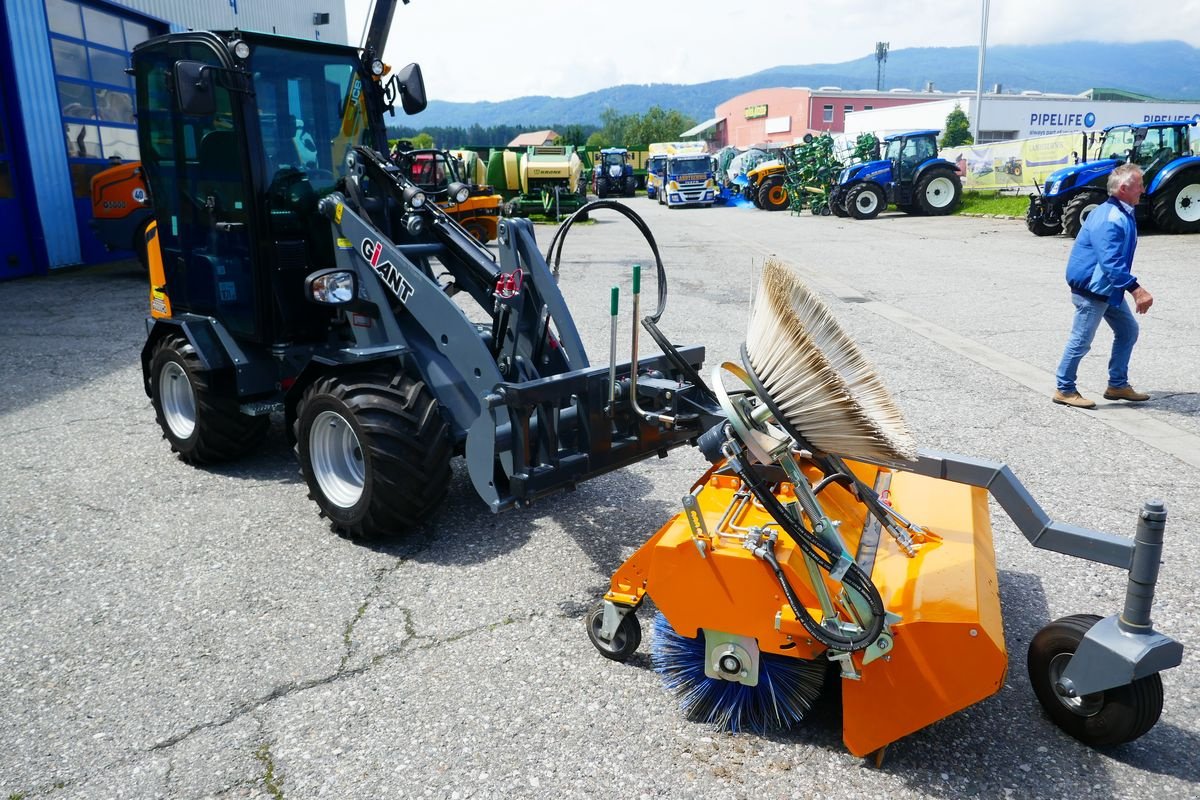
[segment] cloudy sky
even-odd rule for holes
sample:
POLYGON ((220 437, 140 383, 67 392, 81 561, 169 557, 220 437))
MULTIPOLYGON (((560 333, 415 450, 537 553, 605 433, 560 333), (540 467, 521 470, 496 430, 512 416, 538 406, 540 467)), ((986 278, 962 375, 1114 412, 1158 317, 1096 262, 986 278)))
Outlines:
MULTIPOLYGON (((740 76, 778 65, 835 63, 873 54, 876 41, 889 41, 892 51, 911 47, 977 45, 981 36, 982 0, 760 0, 691 0, 669 4, 677 12, 673 19, 658 9, 668 4, 645 0, 413 0, 397 8, 385 60, 396 68, 414 60, 421 64, 429 98, 452 101, 503 100, 526 95, 572 96, 623 83, 693 83, 740 76)), ((1081 39, 1120 42, 1178 39, 1200 47, 1200 0, 1150 4, 1118 0, 996 0, 989 5, 988 44, 1037 44, 1081 39)), ((349 39, 358 44, 371 0, 347 0, 349 39)))

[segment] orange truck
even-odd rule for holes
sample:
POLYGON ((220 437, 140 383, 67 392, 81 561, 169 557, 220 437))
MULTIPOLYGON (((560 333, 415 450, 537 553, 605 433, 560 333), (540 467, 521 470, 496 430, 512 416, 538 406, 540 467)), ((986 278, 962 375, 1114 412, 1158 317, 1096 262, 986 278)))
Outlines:
POLYGON ((128 162, 113 166, 95 175, 91 182, 92 219, 88 223, 99 240, 110 250, 133 250, 143 266, 147 266, 146 230, 153 217, 153 211, 143 175, 140 162, 128 162))

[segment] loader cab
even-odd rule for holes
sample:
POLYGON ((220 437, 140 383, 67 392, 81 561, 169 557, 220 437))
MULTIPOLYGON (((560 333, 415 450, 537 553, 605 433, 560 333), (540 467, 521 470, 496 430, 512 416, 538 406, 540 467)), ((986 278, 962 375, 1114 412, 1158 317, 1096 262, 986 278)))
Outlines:
MULTIPOLYGON (((196 32, 158 37, 135 47, 132 59, 137 88, 139 138, 146 177, 153 195, 164 274, 173 310, 215 317, 236 337, 267 343, 324 336, 329 312, 304 301, 303 280, 314 269, 335 265, 331 226, 317 211, 318 200, 334 191, 346 170, 346 155, 356 144, 386 150, 382 117, 383 93, 354 47, 235 32, 227 33, 196 32)), ((414 86, 423 97, 418 69, 414 86)))

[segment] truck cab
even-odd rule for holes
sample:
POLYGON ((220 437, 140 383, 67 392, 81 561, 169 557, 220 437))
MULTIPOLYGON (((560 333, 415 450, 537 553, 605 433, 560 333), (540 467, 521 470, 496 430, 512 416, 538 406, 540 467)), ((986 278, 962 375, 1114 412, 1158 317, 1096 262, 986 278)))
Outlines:
POLYGON ((712 159, 706 152, 668 156, 664 167, 663 188, 659 195, 660 202, 671 208, 692 205, 711 206, 715 201, 717 190, 712 159))

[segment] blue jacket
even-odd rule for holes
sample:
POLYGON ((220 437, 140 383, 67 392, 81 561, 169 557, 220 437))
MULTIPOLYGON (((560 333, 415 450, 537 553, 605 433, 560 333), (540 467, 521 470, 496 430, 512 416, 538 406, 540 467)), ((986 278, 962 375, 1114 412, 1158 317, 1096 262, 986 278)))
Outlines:
POLYGON ((1137 242, 1137 231, 1133 214, 1127 211, 1116 198, 1110 197, 1107 201, 1096 208, 1087 217, 1076 239, 1067 264, 1066 281, 1074 292, 1105 298, 1111 306, 1118 306, 1122 303, 1125 291, 1132 288, 1137 282, 1136 277, 1130 273, 1137 242))

